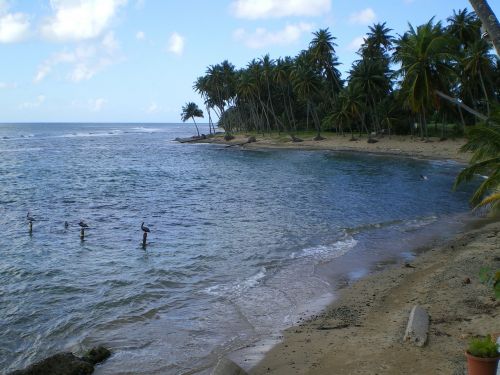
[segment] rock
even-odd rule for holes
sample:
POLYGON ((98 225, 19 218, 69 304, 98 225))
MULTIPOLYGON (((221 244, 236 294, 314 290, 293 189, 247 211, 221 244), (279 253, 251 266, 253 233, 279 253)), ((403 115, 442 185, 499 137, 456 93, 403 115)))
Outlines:
POLYGON ((312 139, 315 141, 320 141, 325 139, 325 138, 319 135, 316 136, 312 139))
POLYGON ((234 136, 230 134, 225 134, 224 136, 224 140, 227 141, 233 140, 234 138, 234 136))
POLYGON ((94 365, 82 359, 77 357, 71 353, 58 353, 26 368, 26 369, 14 371, 9 375, 84 375, 91 374, 94 370, 94 365))
POLYGON ((102 346, 98 346, 91 349, 82 359, 94 365, 98 363, 102 362, 108 358, 111 354, 109 350, 102 346))
POLYGON ((412 343, 417 346, 421 347, 425 345, 427 341, 429 325, 429 318, 428 314, 425 309, 417 305, 412 308, 403 340, 406 342, 408 341, 412 343))
POLYGON ((211 373, 211 375, 248 375, 246 371, 232 361, 226 358, 221 358, 223 359, 220 359, 216 366, 211 373))
POLYGON ((247 143, 253 143, 257 141, 255 136, 250 136, 247 141, 247 143))
POLYGON ((92 374, 94 370, 94 365, 105 360, 111 355, 110 351, 102 346, 92 348, 82 359, 69 352, 58 353, 34 364, 22 370, 18 370, 11 373, 8 375, 83 375, 92 374))
POLYGON ((294 135, 290 135, 290 136, 292 140, 292 142, 296 142, 295 143, 299 142, 303 142, 303 140, 299 138, 294 135))
POLYGON ((378 141, 378 140, 373 138, 369 138, 367 141, 367 143, 377 143, 378 141))

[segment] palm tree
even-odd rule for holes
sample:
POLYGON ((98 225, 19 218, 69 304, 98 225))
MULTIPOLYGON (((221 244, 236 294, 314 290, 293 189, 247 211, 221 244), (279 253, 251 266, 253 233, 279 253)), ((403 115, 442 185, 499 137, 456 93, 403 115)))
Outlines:
POLYGON ((489 35, 495 48, 498 56, 500 54, 500 25, 497 18, 486 0, 468 0, 471 4, 482 23, 489 35))
POLYGON ((334 41, 336 38, 332 36, 328 28, 324 29, 321 29, 313 33, 314 37, 310 43, 309 48, 309 55, 315 63, 324 73, 330 84, 330 87, 334 96, 339 92, 342 87, 340 73, 337 68, 336 68, 339 64, 335 55, 335 48, 337 45, 334 41))
POLYGON ((462 147, 462 151, 472 151, 473 155, 470 162, 471 165, 463 170, 457 177, 455 183, 455 188, 465 181, 469 181, 477 174, 489 176, 479 185, 470 202, 477 207, 488 205, 492 213, 496 213, 500 212, 500 125, 500 111, 497 107, 494 120, 498 123, 484 123, 470 130, 468 136, 468 142, 462 147))
POLYGON ((374 26, 369 26, 369 31, 366 38, 364 43, 364 47, 361 52, 364 57, 367 55, 372 58, 378 58, 382 57, 387 58, 386 53, 391 50, 394 41, 394 37, 389 33, 394 30, 387 27, 385 22, 372 25, 374 26))
POLYGON ((457 39, 463 47, 464 47, 473 43, 480 38, 480 28, 481 24, 479 20, 474 13, 466 11, 468 9, 463 9, 457 11, 453 10, 453 15, 447 18, 449 24, 447 28, 448 33, 457 39))
POLYGON ((450 48, 452 42, 444 32, 440 22, 434 24, 432 19, 415 29, 410 23, 410 30, 397 41, 397 47, 393 57, 394 61, 402 64, 399 73, 403 78, 402 86, 408 94, 407 98, 410 109, 420 117, 422 139, 428 138, 426 114, 428 110, 438 102, 436 91, 448 91, 449 78, 453 71, 451 64, 454 58, 450 48))
POLYGON ((306 104, 306 111, 307 121, 308 123, 309 115, 311 114, 317 133, 315 140, 319 140, 323 139, 321 136, 321 127, 316 108, 315 100, 321 90, 321 82, 319 78, 315 73, 311 67, 305 64, 301 64, 295 68, 295 69, 292 73, 292 77, 294 89, 301 100, 303 100, 306 104))
POLYGON ((350 73, 350 80, 349 84, 357 88, 360 92, 364 94, 365 100, 365 105, 370 111, 372 118, 372 122, 376 131, 380 131, 380 125, 376 111, 377 103, 381 101, 388 93, 390 88, 390 82, 388 78, 387 66, 380 60, 364 58, 364 59, 356 61, 350 73))
MULTIPOLYGON (((489 118, 490 114, 490 102, 489 95, 494 96, 494 87, 490 87, 493 80, 495 69, 493 57, 490 53, 490 46, 482 39, 478 39, 469 46, 464 52, 465 56, 461 59, 460 64, 463 72, 460 76, 462 77, 462 81, 469 81, 473 87, 469 89, 474 89, 474 86, 479 87, 486 105, 486 113, 489 118), (487 83, 489 87, 487 89, 487 83)), ((468 87, 467 82, 464 82, 464 88, 468 87)))
POLYGON ((203 111, 199 108, 197 104, 193 102, 187 102, 182 108, 181 118, 183 122, 187 122, 186 121, 191 118, 193 121, 195 125, 197 132, 198 136, 200 136, 199 130, 195 120, 195 117, 199 117, 203 118, 203 111))

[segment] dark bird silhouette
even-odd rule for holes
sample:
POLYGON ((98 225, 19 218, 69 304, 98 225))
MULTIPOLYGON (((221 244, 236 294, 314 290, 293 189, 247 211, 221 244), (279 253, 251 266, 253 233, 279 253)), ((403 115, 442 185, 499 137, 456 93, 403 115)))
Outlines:
POLYGON ((69 226, 69 223, 66 221, 65 220, 64 225, 64 226, 66 230, 69 226))
POLYGON ((31 222, 36 221, 30 214, 29 210, 26 217, 26 219, 27 221, 31 223, 31 222))
POLYGON ((150 229, 148 227, 144 226, 144 222, 142 222, 141 227, 142 230, 147 233, 150 233, 150 229))
POLYGON ((87 228, 89 227, 88 224, 87 224, 82 220, 77 224, 82 228, 87 228))
POLYGON ((428 177, 424 175, 420 175, 421 180, 428 180, 428 177))

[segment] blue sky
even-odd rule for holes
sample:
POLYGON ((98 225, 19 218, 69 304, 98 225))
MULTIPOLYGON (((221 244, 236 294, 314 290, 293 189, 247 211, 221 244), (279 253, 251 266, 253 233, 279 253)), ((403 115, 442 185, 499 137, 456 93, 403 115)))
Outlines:
MULTIPOLYGON (((211 0, 0 0, 0 122, 179 122, 182 105, 188 101, 203 103, 191 87, 197 77, 204 74, 207 66, 227 59, 237 67, 243 67, 252 59, 269 53, 272 58, 289 55, 293 56, 309 45, 312 31, 328 27, 337 40, 337 51, 342 71, 348 70, 363 36, 374 22, 385 22, 396 34, 405 32, 408 22, 418 25, 433 17, 444 20, 452 14, 452 9, 471 8, 467 0, 211 0)), ((490 6, 499 15, 500 2, 490 0, 490 6)))

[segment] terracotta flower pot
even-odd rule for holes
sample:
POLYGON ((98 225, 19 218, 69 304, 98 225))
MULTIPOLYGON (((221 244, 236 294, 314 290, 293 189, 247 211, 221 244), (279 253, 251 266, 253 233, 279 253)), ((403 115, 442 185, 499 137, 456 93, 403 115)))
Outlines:
POLYGON ((468 372, 469 375, 496 375, 497 368, 499 359, 500 359, 500 355, 494 358, 486 358, 476 357, 466 352, 468 372))

